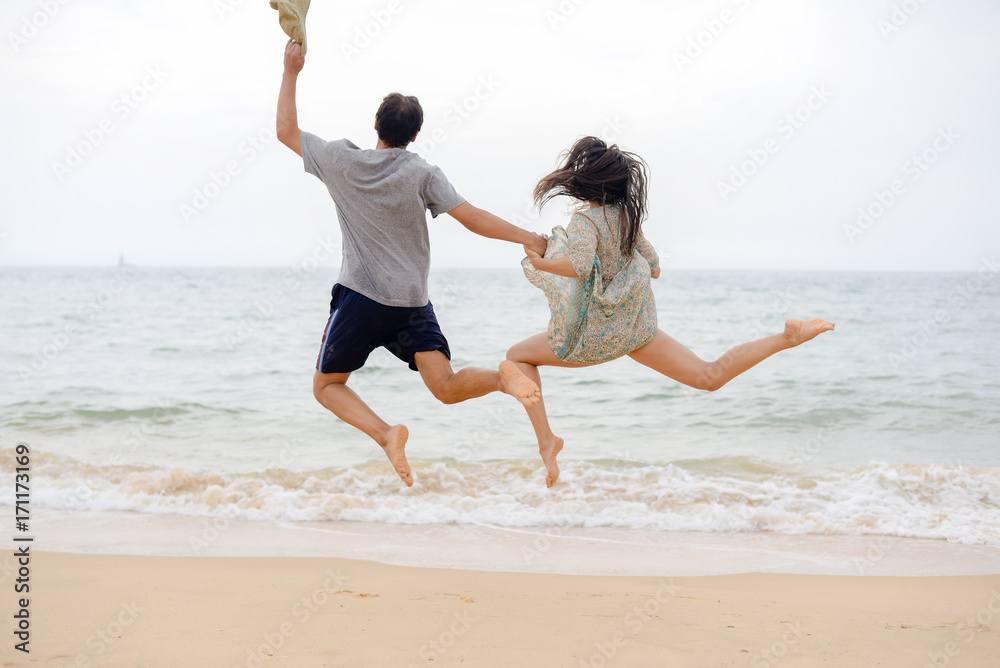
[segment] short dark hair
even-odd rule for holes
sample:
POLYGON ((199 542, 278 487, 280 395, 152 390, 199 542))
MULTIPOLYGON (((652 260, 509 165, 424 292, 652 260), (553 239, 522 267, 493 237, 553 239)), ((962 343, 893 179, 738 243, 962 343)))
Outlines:
POLYGON ((385 96, 376 114, 376 130, 379 138, 387 147, 401 148, 407 145, 422 127, 423 117, 423 111, 419 101, 415 96, 407 96, 394 92, 385 96))

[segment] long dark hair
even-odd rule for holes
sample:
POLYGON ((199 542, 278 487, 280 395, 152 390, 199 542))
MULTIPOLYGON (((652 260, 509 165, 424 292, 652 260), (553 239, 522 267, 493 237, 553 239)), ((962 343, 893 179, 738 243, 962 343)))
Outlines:
POLYGON ((563 165, 540 180, 534 190, 534 201, 540 207, 556 196, 567 195, 581 201, 620 205, 622 209, 620 220, 620 249, 627 258, 631 256, 637 244, 642 222, 647 212, 647 190, 648 166, 637 154, 623 151, 616 145, 609 146, 599 138, 588 136, 580 139, 567 151, 563 153, 565 160, 563 165))

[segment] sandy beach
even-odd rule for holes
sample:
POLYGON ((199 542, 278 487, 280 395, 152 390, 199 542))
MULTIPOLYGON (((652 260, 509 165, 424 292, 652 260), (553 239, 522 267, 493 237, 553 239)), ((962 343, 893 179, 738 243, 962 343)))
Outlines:
MULTIPOLYGON (((180 557, 130 556, 37 552, 31 557, 31 655, 12 652, 8 630, 3 665, 160 667, 165 666, 605 666, 996 666, 1000 660, 1000 575, 940 577, 868 577, 756 574, 676 578, 532 574, 407 567, 336 558, 180 557)), ((13 600, 5 595, 3 617, 11 620, 13 600)))

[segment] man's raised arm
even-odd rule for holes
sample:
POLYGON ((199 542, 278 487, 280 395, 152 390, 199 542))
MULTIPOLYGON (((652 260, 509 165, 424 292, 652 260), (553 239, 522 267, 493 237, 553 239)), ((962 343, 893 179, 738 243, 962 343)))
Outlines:
POLYGON ((277 111, 276 134, 279 141, 301 156, 300 139, 300 131, 297 120, 296 97, 296 85, 298 73, 304 68, 304 59, 301 55, 301 45, 290 39, 286 45, 284 56, 284 71, 278 100, 277 111))
POLYGON ((481 236, 521 244, 536 251, 541 255, 546 251, 546 241, 542 236, 516 226, 486 211, 473 206, 469 202, 465 202, 448 213, 470 231, 481 236))

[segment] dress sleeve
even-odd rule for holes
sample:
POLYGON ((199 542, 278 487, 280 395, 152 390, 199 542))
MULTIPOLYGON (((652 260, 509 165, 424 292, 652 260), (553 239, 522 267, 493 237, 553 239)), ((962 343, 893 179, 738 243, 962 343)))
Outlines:
POLYGON ((660 269, 658 255, 653 245, 645 238, 640 229, 640 236, 637 248, 638 252, 646 259, 650 266, 651 273, 656 273, 660 269))
POLYGON ((584 215, 580 213, 575 213, 567 229, 568 243, 567 255, 571 262, 574 269, 580 277, 585 277, 589 275, 594 265, 597 247, 598 231, 592 222, 584 215))

